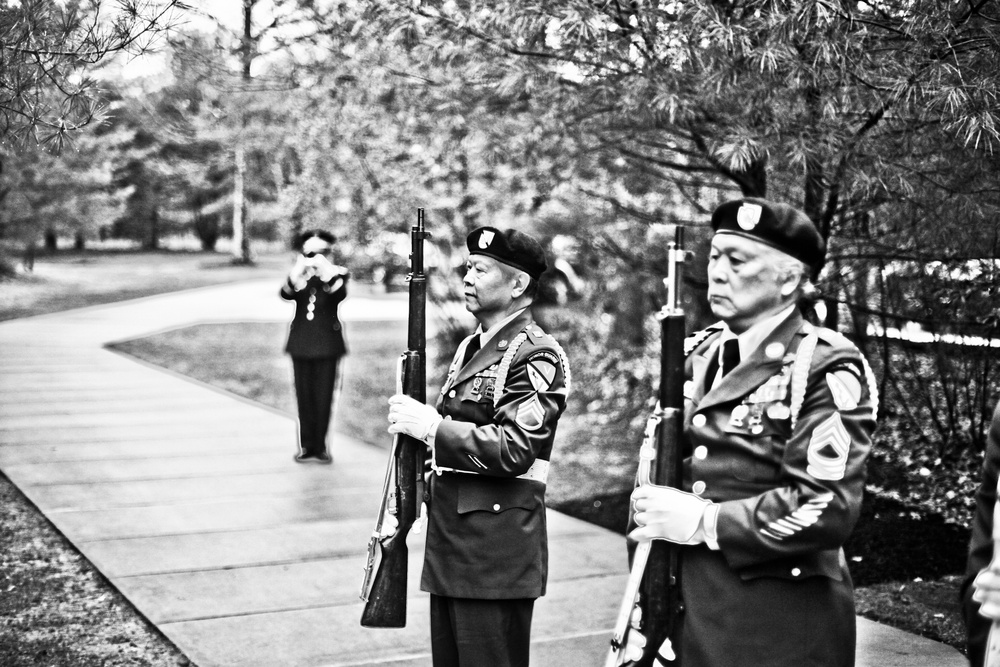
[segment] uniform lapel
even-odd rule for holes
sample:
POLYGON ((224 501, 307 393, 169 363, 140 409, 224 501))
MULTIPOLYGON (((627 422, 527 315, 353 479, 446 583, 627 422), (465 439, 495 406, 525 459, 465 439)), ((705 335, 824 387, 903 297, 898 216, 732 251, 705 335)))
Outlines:
POLYGON ((489 367, 500 360, 515 336, 531 322, 530 310, 526 309, 517 317, 506 325, 477 352, 464 367, 460 368, 452 385, 457 385, 489 367))
MULTIPOLYGON (((795 335, 802 325, 801 315, 797 309, 770 333, 747 359, 743 359, 735 369, 716 383, 704 396, 699 404, 698 409, 743 398, 770 378, 779 372, 783 365, 784 358, 795 335)), ((713 345, 712 350, 718 349, 713 345)))
POLYGON ((704 350, 693 352, 690 358, 692 367, 691 376, 694 383, 695 389, 693 398, 699 402, 705 394, 705 387, 707 380, 707 373, 709 369, 715 367, 710 363, 712 354, 718 354, 718 342, 720 337, 717 333, 714 337, 708 340, 701 346, 704 350))

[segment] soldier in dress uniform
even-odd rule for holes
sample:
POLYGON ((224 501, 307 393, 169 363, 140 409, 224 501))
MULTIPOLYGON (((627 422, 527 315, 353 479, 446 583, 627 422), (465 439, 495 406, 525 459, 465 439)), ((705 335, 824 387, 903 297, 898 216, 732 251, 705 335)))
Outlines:
MULTIPOLYGON (((1000 558, 994 554, 994 519, 997 506, 997 483, 1000 470, 1000 403, 995 408, 985 449, 980 485, 975 495, 975 512, 973 518, 966 572, 960 591, 963 615, 967 632, 967 645, 970 667, 982 667, 985 663, 991 628, 995 622, 1000 621, 1000 558)), ((1000 642, 1000 635, 994 638, 1000 642)))
POLYGON ((347 352, 338 306, 345 299, 347 291, 348 269, 333 262, 334 235, 324 230, 308 230, 298 237, 296 247, 300 252, 279 293, 282 299, 295 302, 295 314, 290 324, 285 351, 292 357, 295 390, 297 402, 299 451, 294 457, 297 462, 329 464, 332 460, 327 444, 327 435, 333 408, 334 391, 340 358, 347 352))
POLYGON ((569 364, 559 344, 533 321, 529 308, 547 261, 537 240, 517 231, 482 226, 467 237, 468 257, 464 282, 466 307, 480 323, 476 332, 460 343, 434 409, 402 394, 390 398, 389 432, 407 434, 425 442, 431 451, 427 535, 421 588, 431 594, 431 641, 434 666, 497 667, 528 665, 533 601, 545 593, 548 555, 544 496, 550 456, 558 420, 565 407, 569 385, 569 364))
POLYGON ((877 394, 871 370, 858 349, 840 333, 806 323, 797 303, 824 262, 825 243, 808 216, 790 206, 752 198, 723 203, 712 215, 713 235, 708 265, 708 301, 720 323, 687 339, 686 361, 683 490, 645 485, 632 494, 635 528, 628 536, 634 540, 664 539, 681 545, 680 575, 683 604, 679 634, 670 643, 682 667, 846 667, 854 664, 856 635, 853 587, 842 547, 859 516, 877 406, 877 394))

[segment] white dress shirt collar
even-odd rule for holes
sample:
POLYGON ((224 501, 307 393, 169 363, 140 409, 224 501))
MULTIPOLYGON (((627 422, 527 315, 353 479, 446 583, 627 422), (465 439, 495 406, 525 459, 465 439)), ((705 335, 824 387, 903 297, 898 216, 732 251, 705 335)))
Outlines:
POLYGON ((528 308, 524 307, 514 312, 505 318, 495 324, 488 330, 484 332, 481 323, 475 332, 480 335, 480 343, 481 347, 485 347, 488 342, 505 326, 516 318, 528 308))
POLYGON ((721 353, 722 347, 727 340, 734 338, 738 339, 741 360, 749 357, 756 349, 794 310, 795 305, 793 304, 776 314, 752 326, 746 331, 738 335, 731 331, 727 325, 723 322, 723 331, 719 341, 718 349, 721 353))

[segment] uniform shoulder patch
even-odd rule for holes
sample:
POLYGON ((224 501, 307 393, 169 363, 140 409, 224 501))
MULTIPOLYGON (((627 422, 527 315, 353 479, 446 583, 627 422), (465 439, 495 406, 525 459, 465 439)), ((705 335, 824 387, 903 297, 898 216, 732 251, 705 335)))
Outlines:
POLYGON ((526 365, 528 377, 535 391, 543 392, 548 390, 554 384, 558 369, 561 365, 560 359, 554 351, 546 350, 539 350, 530 354, 526 360, 526 365))
POLYGON ((857 407, 860 402, 862 394, 861 378, 850 368, 845 366, 841 366, 825 375, 827 383, 835 403, 840 410, 851 410, 857 407))

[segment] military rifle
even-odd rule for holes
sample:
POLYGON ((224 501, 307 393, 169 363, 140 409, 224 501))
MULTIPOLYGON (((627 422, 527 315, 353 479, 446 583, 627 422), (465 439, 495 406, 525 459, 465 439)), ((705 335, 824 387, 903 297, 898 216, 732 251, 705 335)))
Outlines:
MULTIPOLYGON (((679 547, 661 540, 639 543, 634 552, 629 576, 611 641, 606 667, 647 667, 654 664, 668 664, 676 658, 671 641, 679 625, 681 612, 679 547)), ((680 488, 683 456, 681 442, 684 421, 683 410, 685 316, 680 297, 683 264, 687 257, 683 247, 684 227, 676 226, 674 241, 668 245, 668 272, 664 282, 667 289, 666 301, 658 316, 661 328, 660 382, 656 406, 648 421, 639 454, 637 485, 652 484, 680 488)))
MULTIPOLYGON (((366 602, 361 620, 361 626, 377 628, 405 628, 406 616, 408 550, 405 539, 417 521, 423 496, 423 479, 427 447, 423 442, 405 434, 396 434, 393 439, 384 481, 376 526, 369 541, 361 599, 366 602)), ((424 208, 418 208, 416 225, 411 228, 410 272, 407 278, 409 294, 408 333, 407 350, 400 356, 396 389, 423 404, 426 398, 426 277, 424 271, 423 241, 431 235, 424 229, 424 208)))

